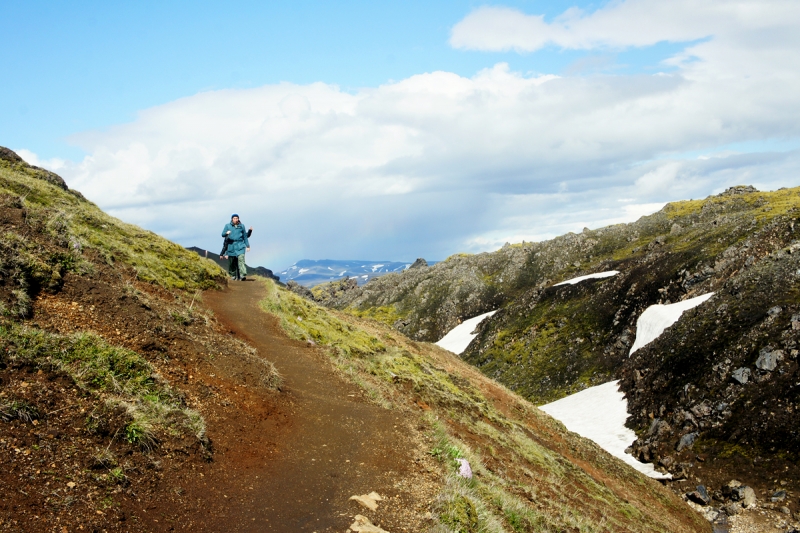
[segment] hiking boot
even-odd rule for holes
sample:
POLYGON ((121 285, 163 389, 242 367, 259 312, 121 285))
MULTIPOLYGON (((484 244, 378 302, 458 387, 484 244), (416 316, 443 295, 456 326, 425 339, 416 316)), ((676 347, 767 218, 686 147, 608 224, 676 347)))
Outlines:
POLYGON ((245 277, 247 276, 243 276, 241 279, 241 281, 246 281, 247 278, 245 277))

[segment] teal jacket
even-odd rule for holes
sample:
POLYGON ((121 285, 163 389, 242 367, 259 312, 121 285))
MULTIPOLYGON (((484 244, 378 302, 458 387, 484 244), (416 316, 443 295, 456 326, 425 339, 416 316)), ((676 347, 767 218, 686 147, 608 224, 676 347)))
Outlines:
POLYGON ((247 231, 241 221, 236 226, 231 223, 226 224, 222 232, 222 237, 227 237, 232 241, 228 246, 227 255, 232 256, 237 256, 244 255, 246 251, 250 246, 247 235, 247 231), (230 230, 230 234, 226 233, 230 230))

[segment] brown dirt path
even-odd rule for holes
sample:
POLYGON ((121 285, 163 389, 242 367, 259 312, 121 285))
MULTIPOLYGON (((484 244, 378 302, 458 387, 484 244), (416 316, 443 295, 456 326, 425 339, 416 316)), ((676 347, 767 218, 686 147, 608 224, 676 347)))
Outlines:
POLYGON ((420 432, 400 413, 367 403, 360 388, 340 378, 321 349, 287 338, 275 318, 260 310, 258 303, 265 293, 261 283, 234 283, 226 290, 205 292, 204 300, 224 326, 256 348, 259 356, 273 362, 284 378, 284 388, 277 398, 266 398, 262 392, 229 382, 229 396, 238 408, 207 414, 209 433, 216 449, 214 461, 201 470, 201 477, 187 496, 198 503, 198 517, 208 531, 298 532, 346 531, 356 514, 363 514, 390 531, 422 531, 424 516, 435 493, 436 475, 420 465, 422 455, 420 432), (373 491, 389 498, 373 513, 348 500, 350 496, 373 491))

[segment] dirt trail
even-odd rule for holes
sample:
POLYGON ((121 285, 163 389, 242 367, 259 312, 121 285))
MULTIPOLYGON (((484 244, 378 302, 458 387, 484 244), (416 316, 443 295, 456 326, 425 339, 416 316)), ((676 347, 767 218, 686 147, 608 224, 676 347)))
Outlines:
POLYGON ((203 298, 222 324, 257 349, 258 355, 274 363, 284 378, 284 391, 269 398, 259 391, 228 382, 227 389, 237 408, 209 415, 209 433, 216 450, 214 462, 202 469, 202 477, 188 496, 199 503, 201 517, 209 531, 262 531, 279 532, 346 531, 355 514, 365 514, 391 531, 416 530, 429 498, 418 487, 424 474, 414 461, 420 454, 416 433, 398 412, 387 410, 366 402, 361 389, 336 375, 327 356, 317 348, 286 338, 275 318, 260 310, 258 303, 265 293, 261 283, 233 283, 226 291, 208 291, 203 298), (391 499, 381 503, 377 512, 367 511, 348 499, 351 495, 368 493, 372 490, 391 499))

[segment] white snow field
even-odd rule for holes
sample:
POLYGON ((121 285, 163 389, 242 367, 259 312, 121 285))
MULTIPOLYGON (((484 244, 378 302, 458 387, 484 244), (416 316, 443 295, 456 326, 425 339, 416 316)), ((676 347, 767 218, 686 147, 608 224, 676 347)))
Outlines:
POLYGON ((635 342, 631 348, 629 355, 648 344, 662 334, 664 330, 676 322, 680 317, 684 311, 691 309, 701 304, 713 296, 713 292, 673 304, 663 305, 658 304, 648 307, 640 316, 637 321, 635 342))
POLYGON ((593 441, 605 450, 647 476, 658 479, 670 479, 671 475, 657 472, 652 464, 639 462, 629 454, 625 453, 625 449, 635 441, 636 437, 635 433, 623 425, 628 418, 627 403, 623 393, 619 391, 618 381, 614 381, 589 388, 551 403, 538 407, 543 411, 564 424, 567 429, 593 441))
POLYGON ((464 321, 450 331, 441 339, 435 344, 443 348, 456 354, 461 354, 467 348, 470 343, 477 335, 472 333, 475 329, 483 320, 496 313, 496 311, 491 311, 464 321))
POLYGON ((587 279, 600 279, 613 276, 619 273, 619 271, 604 271, 606 272, 595 273, 582 276, 574 278, 556 284, 553 286, 558 286, 568 284, 576 284, 587 279))

